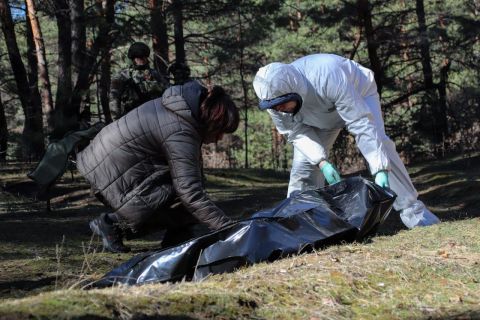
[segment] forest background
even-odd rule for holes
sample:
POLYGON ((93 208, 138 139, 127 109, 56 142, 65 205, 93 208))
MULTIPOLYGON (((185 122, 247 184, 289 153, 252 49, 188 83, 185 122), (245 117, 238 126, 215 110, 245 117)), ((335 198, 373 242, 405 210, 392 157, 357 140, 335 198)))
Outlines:
MULTIPOLYGON (((269 168, 288 171, 292 149, 276 131, 267 114, 258 111, 252 80, 258 68, 273 61, 290 62, 302 56, 321 52, 337 54, 355 60, 374 71, 381 98, 387 132, 396 143, 398 150, 405 161, 441 158, 453 153, 466 153, 480 149, 480 0, 474 0, 286 0, 282 1, 262 0, 164 0, 126 1, 104 0, 0 0, 0 21, 2 32, 0 42, 0 160, 36 160, 41 157, 47 144, 80 127, 86 122, 111 121, 108 98, 111 75, 130 64, 125 52, 133 41, 144 41, 153 48, 152 63, 159 72, 167 76, 167 67, 175 62, 185 63, 192 69, 192 76, 207 85, 223 85, 234 98, 241 111, 242 122, 238 130, 215 145, 204 147, 205 166, 219 168, 269 168)), ((354 139, 343 131, 331 155, 332 160, 344 170, 361 168, 364 164, 354 145, 354 139)))

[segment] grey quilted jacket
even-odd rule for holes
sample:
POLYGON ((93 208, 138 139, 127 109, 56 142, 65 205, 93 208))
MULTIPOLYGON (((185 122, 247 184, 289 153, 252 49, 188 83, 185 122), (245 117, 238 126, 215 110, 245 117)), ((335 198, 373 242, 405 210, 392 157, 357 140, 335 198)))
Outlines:
MULTIPOLYGON (((232 221, 208 197, 202 185, 201 164, 201 124, 199 120, 199 104, 202 95, 206 93, 206 89, 197 82, 192 81, 180 86, 173 86, 166 90, 162 97, 148 102, 133 110, 118 120, 105 127, 86 148, 77 154, 77 167, 81 174, 89 181, 98 197, 116 212, 122 222, 126 224, 135 232, 141 229, 153 215, 163 215, 166 211, 166 206, 177 196, 185 208, 198 222, 206 224, 211 229, 221 228, 232 221)), ((165 227, 176 227, 171 217, 165 217, 165 227)))

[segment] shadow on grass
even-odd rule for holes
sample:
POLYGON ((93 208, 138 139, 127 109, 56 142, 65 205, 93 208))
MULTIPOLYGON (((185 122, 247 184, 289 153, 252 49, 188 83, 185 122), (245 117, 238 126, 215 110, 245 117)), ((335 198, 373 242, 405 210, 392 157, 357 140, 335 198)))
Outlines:
POLYGON ((460 181, 435 188, 428 192, 423 194, 422 198, 427 203, 433 206, 443 208, 440 217, 443 220, 453 220, 469 218, 480 217, 480 181, 460 181))
MULTIPOLYGON (((48 198, 52 199, 60 196, 64 196, 74 192, 84 191, 85 193, 78 198, 76 200, 83 198, 87 198, 89 194, 89 189, 88 185, 82 182, 75 181, 69 182, 62 180, 57 183, 51 187, 46 191, 41 189, 34 181, 19 181, 7 183, 3 188, 5 192, 15 195, 20 195, 26 198, 36 201, 44 201, 48 198)), ((70 197, 69 200, 73 201, 75 200, 70 197)))
POLYGON ((235 180, 244 180, 252 182, 259 182, 263 183, 271 181, 281 181, 283 180, 288 181, 289 177, 289 171, 277 171, 270 169, 206 169, 205 173, 220 177, 227 178, 235 180))
POLYGON ((448 320, 469 319, 480 319, 480 310, 470 310, 466 311, 462 311, 456 314, 445 316, 429 316, 428 319, 435 320, 448 320))
POLYGON ((428 163, 423 164, 421 169, 414 173, 410 175, 413 179, 414 178, 427 174, 437 173, 446 171, 450 171, 463 172, 467 173, 468 171, 473 169, 474 171, 478 172, 480 167, 480 155, 476 155, 468 158, 461 158, 453 160, 447 159, 438 161, 438 163, 428 163))
POLYGON ((270 188, 269 190, 261 189, 255 190, 252 194, 252 191, 248 192, 241 196, 236 195, 216 202, 219 207, 229 216, 234 219, 243 219, 248 218, 258 211, 273 207, 277 203, 285 199, 286 191, 284 188, 270 188))
MULTIPOLYGON (((128 319, 135 320, 192 320, 201 319, 199 318, 194 318, 189 316, 183 315, 177 315, 179 316, 171 315, 152 315, 134 314, 128 319)), ((93 316, 89 315, 73 318, 70 319, 79 320, 97 320, 112 319, 109 317, 93 316)))
POLYGON ((199 318, 194 318, 189 316, 183 315, 176 315, 178 316, 172 315, 156 315, 152 316, 146 315, 133 315, 131 319, 134 320, 192 320, 201 319, 199 318))
POLYGON ((2 222, 0 228, 0 241, 7 243, 21 242, 22 246, 37 245, 54 248, 61 241, 63 236, 65 236, 69 239, 78 239, 78 242, 85 241, 91 234, 88 224, 83 221, 69 222, 71 221, 42 221, 38 220, 33 222, 16 221, 8 222, 2 222))
POLYGON ((48 277, 35 280, 17 280, 5 282, 0 282, 0 292, 10 292, 15 290, 30 291, 38 288, 47 286, 51 285, 55 283, 56 277, 48 277))

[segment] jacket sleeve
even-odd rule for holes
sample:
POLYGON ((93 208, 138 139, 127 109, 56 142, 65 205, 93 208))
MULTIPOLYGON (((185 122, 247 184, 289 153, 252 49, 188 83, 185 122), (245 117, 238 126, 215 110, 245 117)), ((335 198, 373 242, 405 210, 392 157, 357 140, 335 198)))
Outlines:
POLYGON ((292 143, 294 147, 306 157, 312 165, 318 165, 323 160, 328 158, 328 154, 321 138, 316 133, 315 129, 303 123, 294 121, 292 116, 287 114, 283 114, 274 110, 268 109, 268 111, 279 133, 286 136, 288 142, 292 143))
POLYGON ((208 197, 205 190, 202 185, 202 180, 200 164, 200 144, 192 137, 192 132, 186 131, 178 131, 171 134, 166 138, 163 145, 165 153, 167 156, 174 188, 182 203, 193 216, 213 230, 220 229, 233 221, 225 215, 222 210, 215 205, 208 197))
POLYGON ((389 170, 389 162, 383 141, 383 137, 377 127, 372 114, 368 106, 359 92, 352 82, 342 70, 336 70, 336 72, 330 72, 327 77, 323 88, 324 92, 319 93, 326 97, 335 104, 336 109, 340 116, 345 122, 349 132, 354 135, 358 148, 369 164, 370 170, 373 175, 382 170, 389 170))

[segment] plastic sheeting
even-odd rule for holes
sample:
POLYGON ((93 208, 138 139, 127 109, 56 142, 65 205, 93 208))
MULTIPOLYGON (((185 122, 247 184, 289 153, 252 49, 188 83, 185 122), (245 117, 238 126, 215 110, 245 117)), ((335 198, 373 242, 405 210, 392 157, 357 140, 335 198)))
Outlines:
POLYGON ((221 230, 190 240, 179 245, 154 252, 143 253, 134 257, 110 272, 92 286, 97 287, 105 287, 116 283, 129 284, 139 284, 183 280, 199 280, 211 274, 230 272, 240 267, 266 261, 271 261, 307 250, 345 241, 359 240, 372 233, 386 218, 391 210, 395 195, 392 191, 383 189, 371 182, 356 176, 322 189, 296 193, 273 208, 255 213, 250 219, 239 221, 221 230))

